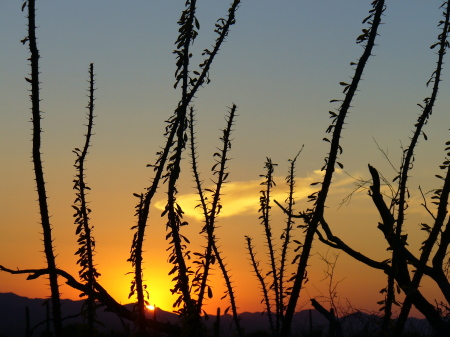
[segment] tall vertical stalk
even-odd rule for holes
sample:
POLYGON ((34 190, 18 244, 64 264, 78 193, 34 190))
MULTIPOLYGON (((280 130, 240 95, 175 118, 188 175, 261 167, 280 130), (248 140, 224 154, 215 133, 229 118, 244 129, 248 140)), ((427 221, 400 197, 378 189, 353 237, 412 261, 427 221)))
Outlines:
POLYGON ((211 287, 207 285, 209 272, 211 265, 215 263, 215 258, 213 254, 213 245, 215 241, 214 234, 215 226, 211 226, 210 221, 210 215, 215 218, 216 214, 210 214, 204 189, 203 189, 199 171, 198 170, 198 156, 196 151, 195 124, 194 111, 193 107, 190 107, 189 121, 190 137, 190 146, 191 154, 190 154, 192 170, 196 186, 197 194, 200 198, 199 203, 196 207, 201 207, 205 224, 199 234, 206 234, 207 245, 205 249, 205 253, 196 252, 195 255, 199 257, 202 261, 195 261, 198 263, 198 267, 192 282, 195 287, 197 287, 198 294, 197 305, 197 310, 200 315, 201 312, 206 291, 208 288, 208 294, 212 295, 211 287))
POLYGON ((183 12, 179 21, 180 28, 179 30, 180 34, 176 42, 177 48, 174 52, 177 56, 177 69, 175 75, 176 77, 175 88, 181 80, 182 95, 177 111, 177 127, 172 152, 168 160, 167 171, 164 176, 167 187, 167 202, 165 210, 162 215, 167 214, 168 219, 166 228, 169 232, 166 237, 170 242, 169 250, 170 252, 169 259, 172 263, 173 267, 169 274, 175 274, 174 280, 176 285, 171 290, 173 294, 178 294, 179 296, 175 303, 177 306, 183 302, 183 307, 180 312, 188 322, 185 326, 188 328, 187 335, 197 335, 201 333, 200 321, 200 317, 196 309, 196 304, 190 293, 190 276, 192 272, 186 262, 185 257, 185 247, 182 241, 189 242, 180 232, 180 228, 184 223, 183 218, 183 212, 177 201, 176 197, 178 193, 177 186, 178 181, 181 171, 182 154, 186 147, 186 142, 188 138, 187 131, 188 124, 187 119, 187 112, 189 101, 188 92, 192 82, 189 77, 190 67, 190 47, 198 34, 199 25, 195 16, 196 8, 196 0, 188 0, 186 3, 186 8, 183 12))
POLYGON ((61 337, 63 334, 62 328, 60 296, 56 268, 56 263, 53 249, 52 228, 50 221, 45 183, 41 155, 40 149, 41 145, 41 122, 39 76, 39 61, 40 55, 37 47, 35 15, 35 0, 28 0, 23 5, 28 4, 28 38, 23 39, 23 43, 29 42, 31 73, 31 78, 26 78, 27 82, 31 83, 31 92, 30 97, 32 104, 33 145, 32 154, 38 197, 39 207, 43 232, 44 250, 48 266, 52 305, 53 324, 56 336, 61 337))
POLYGON ((245 237, 247 244, 247 249, 249 253, 252 266, 256 276, 260 284, 261 289, 263 297, 263 301, 265 305, 268 317, 270 327, 272 334, 275 334, 275 326, 273 322, 273 318, 269 296, 266 284, 263 275, 262 277, 262 272, 259 267, 260 262, 256 260, 255 254, 253 250, 252 238, 246 235, 245 237))
POLYGON ((282 249, 280 258, 279 275, 279 289, 280 297, 279 301, 281 321, 284 319, 285 303, 285 293, 284 280, 288 248, 291 241, 291 231, 294 225, 293 214, 295 202, 294 196, 296 183, 295 180, 295 167, 297 159, 300 154, 302 150, 300 150, 293 160, 289 160, 290 164, 288 175, 286 178, 286 182, 289 188, 288 196, 286 200, 287 205, 286 209, 287 217, 286 222, 286 226, 282 235, 281 238, 283 241, 282 245, 282 249))
POLYGON ((266 179, 260 184, 266 186, 265 190, 261 190, 260 203, 260 207, 259 211, 261 214, 259 218, 261 219, 261 224, 264 228, 269 259, 270 272, 268 274, 273 278, 270 287, 275 293, 275 328, 278 332, 281 318, 281 311, 279 287, 278 273, 273 244, 272 232, 270 224, 271 196, 272 187, 276 185, 273 177, 274 167, 278 164, 274 164, 270 158, 266 159, 265 167, 267 172, 266 175, 260 175, 266 179))
POLYGON ((218 250, 216 251, 216 239, 215 234, 216 224, 216 220, 219 215, 222 208, 221 199, 222 189, 230 173, 226 171, 226 165, 229 160, 228 153, 231 148, 231 134, 237 107, 234 104, 227 117, 227 126, 222 130, 224 135, 220 138, 223 144, 221 149, 217 148, 218 152, 214 152, 215 163, 211 170, 216 178, 214 181, 215 188, 206 190, 212 193, 212 201, 208 203, 204 191, 197 166, 197 157, 195 151, 195 138, 193 128, 193 119, 192 108, 190 117, 191 123, 191 131, 190 135, 191 139, 191 156, 194 178, 196 183, 197 193, 200 198, 200 204, 197 206, 201 207, 205 220, 205 224, 200 233, 206 233, 207 245, 205 254, 196 253, 204 260, 201 264, 201 275, 200 279, 198 300, 197 302, 198 310, 200 313, 207 286, 207 281, 211 265, 215 262, 216 258, 220 259, 218 250))
POLYGON ((340 106, 339 112, 335 117, 332 124, 327 131, 332 133, 332 140, 325 139, 330 143, 330 151, 324 167, 325 171, 321 190, 311 196, 310 200, 314 201, 314 209, 309 211, 304 218, 307 228, 303 246, 295 278, 281 331, 281 335, 285 337, 289 336, 293 317, 295 309, 306 274, 306 270, 311 252, 314 236, 323 217, 325 208, 325 204, 328 194, 336 164, 342 167, 341 163, 337 162, 338 155, 342 150, 340 143, 340 139, 346 117, 362 76, 365 67, 374 47, 378 28, 381 22, 381 17, 385 7, 384 0, 376 0, 372 2, 373 9, 370 10, 370 14, 364 21, 368 21, 370 25, 369 29, 365 29, 362 34, 357 39, 358 43, 366 41, 365 49, 356 67, 355 73, 351 83, 340 82, 344 89, 345 97, 340 106))
POLYGON ((222 208, 221 199, 222 189, 227 180, 229 173, 226 165, 229 160, 228 153, 231 148, 231 135, 237 108, 234 103, 227 117, 227 126, 222 130, 223 135, 220 139, 223 145, 222 148, 217 148, 218 152, 214 152, 215 164, 212 166, 211 170, 216 177, 213 181, 216 186, 212 189, 203 189, 197 165, 197 157, 195 149, 195 141, 193 109, 190 110, 191 159, 194 177, 196 183, 197 193, 200 198, 200 203, 197 207, 201 207, 205 221, 205 225, 202 229, 201 233, 206 233, 207 244, 205 253, 194 253, 202 260, 197 262, 199 266, 192 282, 194 287, 196 287, 199 293, 197 301, 197 310, 199 314, 202 310, 202 306, 207 288, 208 297, 212 298, 212 292, 211 287, 207 285, 208 278, 212 264, 217 261, 227 288, 226 293, 229 297, 234 322, 239 336, 243 336, 237 311, 236 301, 234 291, 229 273, 217 245, 217 240, 215 235, 216 221, 222 208), (212 192, 211 202, 207 202, 205 195, 205 191, 212 192))
POLYGON ((88 121, 87 128, 87 132, 85 136, 85 144, 81 151, 78 147, 73 151, 77 157, 74 165, 77 170, 77 174, 74 180, 74 188, 76 191, 76 198, 73 207, 76 211, 75 218, 75 224, 77 224, 76 232, 79 236, 78 242, 80 246, 76 253, 79 257, 78 263, 81 267, 79 274, 80 278, 87 282, 88 290, 86 294, 88 297, 86 302, 88 323, 89 330, 88 332, 91 337, 94 333, 95 310, 94 295, 94 286, 96 279, 100 275, 97 271, 93 261, 95 246, 95 241, 92 235, 92 228, 89 223, 89 215, 92 209, 88 208, 87 191, 91 189, 87 185, 85 179, 85 164, 86 158, 90 144, 90 140, 93 134, 92 132, 94 116, 94 82, 94 68, 91 62, 89 69, 89 102, 87 107, 88 111, 87 117, 88 121))
POLYGON ((239 337, 243 337, 243 331, 240 324, 240 317, 238 317, 236 300, 234 291, 229 273, 229 270, 226 269, 226 265, 224 261, 221 257, 221 255, 216 244, 213 244, 214 253, 216 257, 224 279, 226 288, 226 293, 229 297, 231 309, 232 311, 233 321, 237 330, 237 334, 239 337))
MULTIPOLYGON (((246 235, 247 246, 252 266, 261 288, 263 297, 261 302, 265 302, 269 323, 273 336, 278 336, 280 332, 280 327, 283 323, 286 306, 285 305, 285 297, 288 293, 285 289, 284 279, 289 246, 292 240, 291 230, 292 230, 295 216, 293 212, 295 201, 294 195, 295 189, 295 164, 298 157, 302 150, 300 150, 293 160, 289 160, 290 164, 288 175, 285 179, 289 189, 288 196, 285 201, 288 204, 286 208, 274 199, 274 202, 287 214, 286 225, 280 238, 282 241, 282 245, 279 258, 275 255, 274 242, 270 221, 271 199, 272 189, 275 184, 273 177, 274 167, 278 164, 273 164, 270 158, 266 159, 265 166, 267 173, 259 176, 266 179, 260 184, 267 187, 260 191, 260 217, 268 250, 268 263, 270 270, 265 276, 271 276, 272 280, 269 287, 267 288, 262 271, 259 266, 259 261, 256 261, 254 249, 251 243, 251 238, 246 235), (271 301, 268 294, 269 290, 273 291, 275 296, 274 300, 275 304, 275 324, 273 321, 273 315, 271 301)), ((293 241, 299 245, 293 252, 297 252, 302 246, 298 239, 293 241)), ((294 263, 301 255, 297 254, 292 263, 294 263)))

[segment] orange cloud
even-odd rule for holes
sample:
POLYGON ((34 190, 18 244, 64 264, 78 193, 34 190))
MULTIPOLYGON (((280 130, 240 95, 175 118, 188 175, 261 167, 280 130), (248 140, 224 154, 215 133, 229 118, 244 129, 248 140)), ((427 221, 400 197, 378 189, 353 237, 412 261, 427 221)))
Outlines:
MULTIPOLYGON (((239 181, 226 183, 222 190, 221 203, 223 206, 220 213, 220 217, 229 217, 241 215, 246 215, 257 214, 260 207, 259 201, 260 193, 265 187, 260 183, 264 180, 239 181)), ((311 183, 322 181, 323 172, 319 170, 311 172, 308 176, 297 178, 296 181, 295 196, 296 200, 306 200, 308 196, 318 190, 319 185, 311 186, 311 183)), ((200 220, 203 218, 200 207, 195 207, 200 203, 198 195, 193 192, 188 194, 181 194, 177 196, 177 201, 185 213, 185 217, 191 217, 200 220)), ((342 170, 336 170, 335 174, 334 189, 330 190, 333 194, 338 191, 339 195, 345 195, 351 193, 354 189, 354 179, 344 174, 342 170)), ((279 202, 283 204, 288 195, 288 186, 286 185, 284 177, 274 177, 276 184, 271 193, 271 199, 279 202)), ((161 211, 165 209, 166 203, 166 199, 161 199, 155 203, 155 207, 161 211)), ((212 189, 213 185, 206 188, 212 189)), ((212 199, 211 195, 205 195, 212 199)))

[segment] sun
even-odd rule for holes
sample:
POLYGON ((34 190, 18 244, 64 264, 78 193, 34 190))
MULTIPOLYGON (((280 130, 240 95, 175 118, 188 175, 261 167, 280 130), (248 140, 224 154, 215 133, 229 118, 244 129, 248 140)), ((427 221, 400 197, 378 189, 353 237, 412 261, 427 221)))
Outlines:
POLYGON ((148 305, 146 306, 148 310, 152 310, 151 311, 155 310, 155 306, 150 304, 151 305, 148 305))

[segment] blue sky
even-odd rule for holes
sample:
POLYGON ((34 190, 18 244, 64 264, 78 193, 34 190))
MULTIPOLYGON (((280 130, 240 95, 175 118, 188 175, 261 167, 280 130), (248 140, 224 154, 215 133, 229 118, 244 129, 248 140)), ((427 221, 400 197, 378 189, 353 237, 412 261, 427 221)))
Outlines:
MULTIPOLYGON (((178 29, 177 23, 185 1, 91 1, 74 1, 37 1, 38 45, 41 55, 42 109, 45 113, 43 149, 51 208, 54 213, 56 242, 62 246, 73 245, 70 208, 72 202, 73 148, 81 146, 84 130, 88 65, 94 61, 97 84, 96 125, 89 165, 88 177, 93 189, 93 207, 98 209, 97 221, 104 215, 103 225, 98 225, 99 253, 116 247, 107 236, 112 230, 118 238, 131 237, 129 229, 133 223, 133 192, 143 191, 152 175, 145 165, 153 162, 155 153, 164 140, 162 136, 164 123, 176 107, 180 93, 173 89, 175 66, 173 51, 178 29)), ((354 42, 364 26, 360 22, 367 16, 371 1, 352 0, 284 1, 243 1, 237 15, 237 20, 212 67, 210 84, 200 90, 194 103, 197 111, 197 132, 202 173, 208 174, 227 109, 233 102, 239 107, 234 136, 230 179, 244 184, 256 182, 268 156, 280 165, 276 176, 286 176, 287 162, 304 144, 305 148, 299 160, 298 176, 306 181, 317 174, 328 147, 322 140, 330 120, 327 112, 337 107, 328 102, 342 97, 339 81, 348 81, 353 72, 349 62, 358 60, 363 48, 354 42)), ((397 165, 401 159, 401 144, 406 145, 413 125, 420 110, 417 106, 431 91, 425 86, 438 57, 428 47, 437 40, 441 1, 400 0, 388 3, 374 55, 369 63, 349 117, 342 144, 344 151, 342 159, 346 171, 356 177, 368 178, 367 162, 380 168, 390 178, 396 176, 378 150, 374 138, 397 165)), ((31 147, 29 102, 26 84, 28 49, 19 42, 26 34, 26 20, 19 1, 3 0, 0 4, 0 103, 0 154, 4 163, 0 168, 1 185, 2 223, 14 223, 14 228, 1 227, 0 232, 5 241, 16 242, 19 232, 29 235, 23 246, 40 248, 33 181, 30 161, 31 147)), ((448 138, 450 98, 447 69, 444 69, 444 80, 434 114, 426 129, 429 141, 420 143, 411 187, 416 193, 420 183, 427 191, 438 184, 433 177, 444 157, 444 143, 448 138)), ((199 36, 194 45, 194 64, 201 61, 201 51, 211 46, 216 36, 212 31, 216 19, 227 14, 228 1, 198 1, 199 36)), ((352 188, 350 181, 329 207, 335 210, 339 202, 352 188)), ((15 260, 20 267, 26 261, 42 261, 43 257, 24 256, 15 260)), ((187 173, 181 191, 189 195, 192 184, 187 173)), ((60 253, 62 261, 70 261, 74 247, 60 253)), ((127 257, 128 245, 117 240, 124 261, 127 257)), ((250 233, 258 222, 256 215, 252 224, 244 217, 250 233)), ((2 247, 0 258, 11 255, 2 247)), ((253 190, 257 203, 259 186, 253 190)), ((15 291, 3 288, 0 280, 0 291, 15 291)), ((376 216, 370 225, 376 226, 376 216)))
MULTIPOLYGON (((207 132, 201 123, 200 128, 208 139, 214 139, 227 106, 233 102, 238 105, 240 114, 235 143, 249 144, 254 150, 251 158, 240 152, 242 159, 252 161, 252 165, 271 155, 276 160, 284 160, 295 154, 302 144, 306 145, 305 152, 323 154, 318 149, 318 141, 328 121, 327 111, 334 107, 327 102, 340 96, 339 81, 347 81, 352 73, 349 62, 357 60, 363 49, 354 43, 362 27, 361 22, 369 8, 369 1, 318 1, 305 3, 296 1, 251 1, 242 3, 236 22, 211 71, 212 83, 199 92, 195 105, 201 122, 211 126, 207 132), (283 147, 283 155, 277 155, 283 147)), ((178 28, 176 24, 183 3, 174 1, 96 2, 38 2, 39 43, 42 59, 42 109, 49 115, 47 128, 51 133, 50 127, 73 129, 74 142, 79 132, 75 127, 83 116, 78 112, 85 106, 86 70, 91 61, 95 64, 98 87, 97 95, 98 135, 115 132, 117 143, 110 144, 127 152, 138 144, 147 144, 146 154, 152 155, 151 144, 159 139, 161 126, 176 104, 179 93, 173 89, 175 67, 172 52, 178 28), (133 144, 125 150, 121 144, 133 144), (134 133, 134 140, 126 137, 134 133), (124 130, 115 130, 119 124, 124 130)), ((428 48, 437 38, 438 2, 398 1, 388 7, 375 53, 369 64, 350 120, 352 132, 362 135, 362 130, 376 126, 377 131, 363 136, 385 137, 386 133, 397 134, 404 117, 418 113, 415 107, 428 93, 425 83, 432 71, 436 57, 428 48), (379 132, 382 127, 392 127, 379 132)), ((27 84, 21 80, 28 70, 26 63, 27 49, 17 41, 26 35, 24 17, 13 0, 0 3, 5 48, 2 52, 2 77, 9 80, 2 83, 3 109, 24 111, 28 102, 22 98, 27 84)), ((199 2, 198 16, 201 26, 200 34, 194 46, 194 60, 201 60, 200 52, 211 45, 215 37, 211 32, 215 19, 226 15, 227 1, 199 2)), ((28 118, 23 114, 11 112, 5 115, 15 121, 28 118)), ((390 139, 397 142, 408 135, 408 128, 403 127, 403 133, 390 139)), ((375 148, 370 138, 363 143, 368 146, 375 148)), ((390 141, 387 145, 399 148, 390 141)))

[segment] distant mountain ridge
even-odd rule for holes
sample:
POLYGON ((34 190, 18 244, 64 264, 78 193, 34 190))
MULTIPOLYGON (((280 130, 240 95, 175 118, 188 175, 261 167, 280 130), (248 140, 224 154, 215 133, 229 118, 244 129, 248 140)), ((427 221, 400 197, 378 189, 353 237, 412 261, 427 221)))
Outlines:
MULTIPOLYGON (((10 337, 25 336, 25 308, 29 307, 30 321, 30 326, 33 327, 46 320, 46 299, 32 299, 11 293, 0 293, 0 337, 10 337)), ((377 331, 379 319, 375 316, 360 312, 356 312, 340 319, 345 335, 353 335, 358 332, 368 336, 377 331)), ((292 328, 294 333, 305 333, 311 329, 327 331, 329 322, 315 310, 304 310, 294 315, 292 328)), ((106 333, 112 331, 125 332, 124 324, 133 327, 133 322, 122 322, 114 313, 107 311, 102 307, 97 310, 97 319, 105 325, 97 327, 100 331, 106 333)), ((269 324, 266 314, 244 312, 239 315, 241 319, 240 323, 246 333, 253 333, 260 330, 269 331, 269 324)), ((154 312, 149 312, 149 317, 162 322, 167 322, 178 325, 180 320, 177 315, 157 308, 154 312)), ((73 301, 65 298, 62 302, 62 310, 64 316, 79 314, 84 300, 73 301)), ((410 318, 406 329, 425 335, 431 330, 426 320, 410 318)), ((232 317, 228 314, 220 316, 221 330, 226 337, 233 328, 232 317)), ((83 317, 79 316, 64 320, 64 325, 83 322, 83 317)), ((210 314, 204 325, 211 329, 216 320, 216 316, 210 314)), ((38 336, 46 327, 44 323, 34 330, 33 336, 38 336)), ((134 303, 125 305, 132 311, 134 303)))

